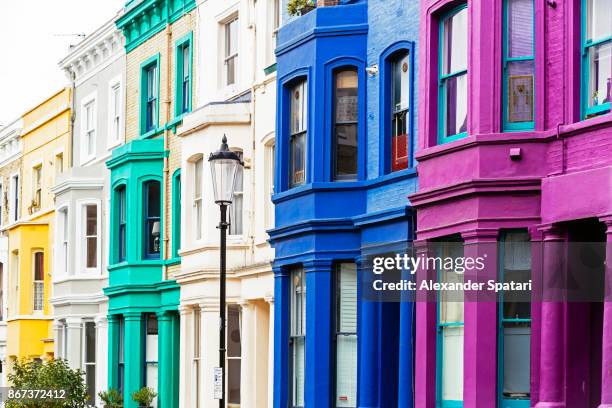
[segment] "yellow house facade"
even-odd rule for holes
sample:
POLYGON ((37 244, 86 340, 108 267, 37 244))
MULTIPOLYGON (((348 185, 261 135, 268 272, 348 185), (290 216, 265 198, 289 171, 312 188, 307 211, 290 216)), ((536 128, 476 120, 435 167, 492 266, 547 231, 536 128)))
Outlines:
POLYGON ((22 148, 21 168, 10 175, 9 210, 9 222, 7 226, 9 242, 8 317, 7 353, 9 365, 17 359, 48 359, 53 357, 52 311, 48 301, 52 286, 52 269, 54 202, 51 190, 56 178, 70 163, 71 91, 66 87, 23 115, 22 148))

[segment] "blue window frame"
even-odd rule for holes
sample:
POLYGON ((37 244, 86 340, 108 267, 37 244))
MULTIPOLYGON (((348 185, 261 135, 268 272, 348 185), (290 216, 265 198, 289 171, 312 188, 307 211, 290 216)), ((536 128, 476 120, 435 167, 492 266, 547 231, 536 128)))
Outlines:
POLYGON ((157 55, 147 60, 141 64, 140 105, 140 133, 144 136, 153 133, 157 130, 159 118, 159 63, 160 57, 158 53, 157 55))
POLYGON ((467 135, 468 108, 468 12, 467 5, 462 5, 441 18, 439 26, 439 87, 438 110, 438 143, 442 144, 459 139, 467 135))
POLYGON ((175 51, 176 58, 175 67, 176 71, 175 76, 175 116, 178 117, 185 113, 190 112, 192 107, 192 57, 193 53, 192 49, 193 37, 192 32, 187 35, 176 42, 175 51))
POLYGON ((292 408, 304 407, 305 366, 306 314, 306 277, 304 268, 296 268, 291 271, 290 300, 290 351, 291 405, 292 408))
POLYGON ((116 210, 117 212, 116 220, 117 218, 117 247, 116 251, 117 262, 122 262, 126 260, 127 250, 127 226, 126 189, 125 185, 121 185, 115 189, 116 210))
MULTIPOLYGON (((500 408, 528 408, 530 404, 530 363, 531 321, 531 306, 529 294, 515 291, 501 292, 499 304, 498 363, 498 396, 500 408)), ((531 278, 531 250, 530 237, 527 231, 504 231, 501 235, 499 263, 499 278, 501 282, 528 283, 531 278)))
POLYGON ((301 78, 291 84, 288 90, 290 100, 289 103, 290 114, 289 123, 289 186, 291 188, 304 184, 306 180, 306 145, 308 122, 308 84, 306 78, 301 78))
POLYGON ((350 66, 340 68, 334 71, 334 91, 333 96, 334 100, 333 127, 333 181, 353 181, 358 179, 359 159, 359 77, 356 67, 350 66))
POLYGON ((582 115, 584 119, 610 111, 611 93, 612 58, 612 0, 582 0, 582 115))
POLYGON ((347 263, 336 264, 335 295, 335 314, 334 318, 335 324, 335 400, 334 407, 357 407, 357 346, 358 342, 357 331, 357 272, 356 263, 347 263))
POLYGON ((144 254, 145 258, 160 258, 161 240, 161 232, 162 228, 160 220, 161 210, 161 200, 160 183, 157 181, 147 181, 143 186, 143 194, 144 198, 143 202, 144 218, 144 254))
POLYGON ((534 128, 535 106, 535 72, 534 31, 535 23, 534 0, 504 0, 504 31, 503 54, 503 130, 508 131, 529 130, 534 128))
MULTIPOLYGON (((454 408, 463 407, 464 324, 464 296, 462 291, 442 291, 438 293, 437 333, 437 394, 438 406, 442 408, 454 408)), ((458 258, 463 256, 463 242, 458 241, 454 242, 445 242, 440 244, 440 257, 445 258, 458 258)), ((443 268, 438 270, 438 280, 443 283, 463 283, 464 275, 453 270, 443 268)))
POLYGON ((380 129, 381 133, 380 137, 381 153, 379 173, 381 175, 404 170, 413 166, 413 111, 414 51, 414 44, 406 41, 400 41, 387 48, 381 55, 380 61, 381 71, 381 105, 380 110, 381 124, 380 129))

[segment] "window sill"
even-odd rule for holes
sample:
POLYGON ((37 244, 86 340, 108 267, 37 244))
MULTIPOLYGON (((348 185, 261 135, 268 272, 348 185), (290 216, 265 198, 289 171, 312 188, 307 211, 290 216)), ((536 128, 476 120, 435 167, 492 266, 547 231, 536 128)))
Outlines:
POLYGON ((181 264, 181 258, 178 256, 172 258, 164 261, 166 266, 171 266, 181 264))
POLYGON ((145 133, 140 135, 140 139, 146 139, 154 137, 160 134, 164 131, 165 128, 163 127, 158 127, 156 128, 151 130, 145 133))
POLYGON ((165 130, 170 130, 175 131, 177 127, 181 125, 183 120, 183 117, 189 113, 191 111, 187 111, 177 116, 173 119, 166 123, 164 127, 165 130))

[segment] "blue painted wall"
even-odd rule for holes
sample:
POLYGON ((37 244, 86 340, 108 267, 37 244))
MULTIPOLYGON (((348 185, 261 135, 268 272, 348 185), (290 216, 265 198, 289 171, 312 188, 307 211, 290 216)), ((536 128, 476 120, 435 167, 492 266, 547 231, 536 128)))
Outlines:
MULTIPOLYGON (((386 96, 389 76, 385 69, 385 58, 400 49, 408 49, 413 56, 412 113, 416 104, 416 58, 419 27, 418 1, 398 0, 343 0, 339 6, 320 8, 304 16, 288 19, 278 34, 277 61, 278 88, 275 191, 276 225, 270 232, 270 241, 275 249, 275 321, 274 406, 280 408, 290 406, 290 387, 289 324, 290 318, 289 277, 290 269, 299 265, 307 273, 305 407, 335 407, 333 360, 332 296, 334 263, 350 260, 362 266, 371 255, 406 250, 415 228, 407 196, 415 191, 417 183, 413 158, 408 169, 386 175, 383 163, 387 131, 386 113, 391 111, 386 96), (333 69, 348 64, 357 66, 359 81, 359 142, 360 156, 358 181, 334 183, 331 178, 331 105, 333 69), (295 79, 307 77, 309 111, 307 141, 306 184, 292 189, 288 188, 288 89, 295 79), (365 69, 378 63, 379 75, 369 76, 365 69)), ((413 371, 413 304, 362 301, 359 294, 358 318, 358 407, 412 407, 413 371)), ((416 118, 413 114, 411 122, 411 156, 416 144, 416 118)))

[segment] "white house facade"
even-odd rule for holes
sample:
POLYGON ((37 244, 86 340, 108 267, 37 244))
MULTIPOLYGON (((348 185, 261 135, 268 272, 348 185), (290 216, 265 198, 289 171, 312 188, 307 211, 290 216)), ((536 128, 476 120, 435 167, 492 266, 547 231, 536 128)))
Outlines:
POLYGON ((108 359, 107 332, 107 299, 102 291, 108 284, 107 264, 108 256, 109 173, 104 162, 110 157, 112 149, 124 142, 125 56, 122 33, 115 28, 114 17, 72 49, 59 65, 71 80, 73 92, 72 149, 69 166, 56 178, 56 183, 52 190, 55 195, 55 227, 53 266, 53 289, 51 301, 54 311, 55 355, 68 361, 70 366, 84 370, 90 399, 101 406, 97 393, 107 389, 107 363, 108 359))
POLYGON ((20 196, 11 176, 19 173, 21 161, 22 145, 20 137, 23 129, 23 120, 20 118, 0 128, 0 365, 2 369, 0 373, 0 388, 7 385, 6 371, 7 345, 7 327, 8 307, 9 303, 7 298, 8 290, 9 261, 8 250, 9 239, 6 228, 14 220, 10 216, 9 206, 13 209, 14 197, 20 196))
POLYGON ((217 405, 213 391, 213 368, 218 367, 219 331, 219 208, 214 202, 208 156, 219 148, 223 135, 227 135, 229 147, 243 156, 244 168, 237 177, 234 202, 228 211, 231 225, 228 232, 227 253, 227 324, 226 398, 228 407, 272 407, 272 395, 274 283, 271 265, 274 254, 268 243, 266 230, 272 227, 274 214, 271 196, 273 186, 276 79, 274 60, 275 36, 280 17, 279 2, 274 0, 249 1, 245 0, 208 0, 198 6, 200 47, 197 51, 198 65, 198 106, 183 121, 176 134, 181 135, 182 157, 182 178, 181 205, 184 222, 181 233, 181 271, 174 276, 180 287, 181 328, 180 407, 203 408, 217 405))

